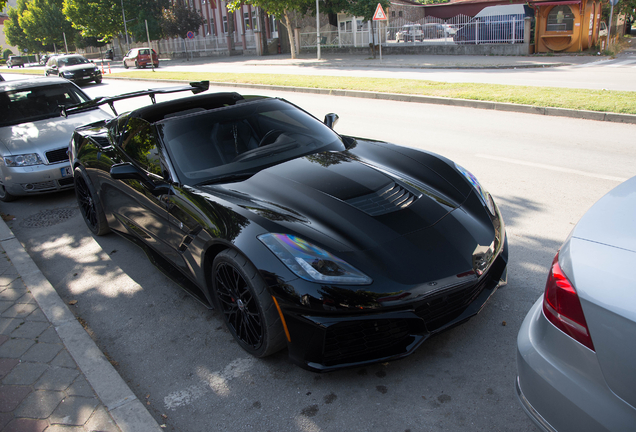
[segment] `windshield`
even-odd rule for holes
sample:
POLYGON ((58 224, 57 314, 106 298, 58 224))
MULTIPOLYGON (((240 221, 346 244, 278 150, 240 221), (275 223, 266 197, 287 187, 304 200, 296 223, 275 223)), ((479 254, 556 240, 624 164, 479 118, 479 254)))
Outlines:
POLYGON ((42 86, 16 90, 7 91, 0 93, 0 126, 7 126, 54 117, 60 117, 60 106, 66 106, 80 103, 88 101, 88 97, 71 84, 56 84, 58 85, 42 86))
POLYGON ((288 103, 277 99, 264 99, 256 101, 239 103, 236 105, 170 119, 163 120, 157 124, 158 132, 164 142, 182 182, 188 185, 204 184, 253 174, 267 167, 298 157, 328 151, 344 151, 345 147, 339 136, 324 124, 303 111, 288 103))
POLYGON ((62 58, 58 59, 59 65, 59 67, 69 66, 89 63, 89 61, 83 57, 72 57, 62 58))

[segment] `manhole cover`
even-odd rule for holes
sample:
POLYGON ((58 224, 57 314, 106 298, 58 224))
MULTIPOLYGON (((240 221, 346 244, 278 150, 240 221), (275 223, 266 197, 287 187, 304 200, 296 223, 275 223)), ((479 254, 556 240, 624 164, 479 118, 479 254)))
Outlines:
POLYGON ((27 227, 36 228, 52 226, 63 222, 75 216, 79 209, 71 208, 63 209, 45 210, 29 217, 20 222, 20 227, 27 227))

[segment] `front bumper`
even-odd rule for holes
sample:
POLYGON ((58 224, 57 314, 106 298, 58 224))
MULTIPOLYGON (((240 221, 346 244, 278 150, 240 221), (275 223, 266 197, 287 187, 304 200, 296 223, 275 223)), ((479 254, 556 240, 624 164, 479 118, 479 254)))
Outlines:
POLYGON ((624 431, 633 430, 636 423, 636 410, 614 395, 606 385, 595 353, 572 339, 549 322, 545 317, 542 310, 543 296, 533 306, 527 315, 519 331, 517 342, 517 394, 520 402, 526 413, 542 431, 549 432, 624 431))
POLYGON ((290 360, 303 368, 317 372, 325 372, 348 367, 399 359, 410 355, 429 337, 462 323, 478 313, 499 286, 504 285, 507 275, 507 240, 503 250, 485 274, 476 282, 433 294, 413 302, 398 306, 383 308, 374 312, 351 314, 310 315, 298 310, 285 310, 284 315, 290 334, 291 342, 287 344, 290 360))
POLYGON ((67 162, 58 164, 46 165, 38 165, 23 167, 2 167, 3 180, 6 191, 12 195, 19 196, 41 194, 69 189, 74 187, 74 182, 70 168, 70 164, 67 162))
POLYGON ((100 70, 93 71, 74 71, 69 73, 67 72, 62 74, 63 77, 76 83, 92 81, 96 79, 101 79, 102 75, 100 70))

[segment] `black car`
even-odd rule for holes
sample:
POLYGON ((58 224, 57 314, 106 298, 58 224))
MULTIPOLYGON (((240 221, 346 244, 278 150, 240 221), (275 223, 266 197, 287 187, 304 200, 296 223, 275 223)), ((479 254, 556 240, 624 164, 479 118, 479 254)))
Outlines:
MULTIPOLYGON (((332 129, 338 117, 329 113, 323 122, 283 99, 227 93, 217 93, 192 96, 147 106, 105 121, 78 128, 72 137, 70 155, 79 206, 90 231, 99 236, 112 230, 144 246, 159 267, 182 278, 182 286, 206 304, 219 309, 239 346, 259 358, 287 347, 290 359, 308 370, 325 371, 408 356, 430 336, 467 320, 480 311, 487 299, 506 281, 508 251, 503 219, 491 196, 468 171, 441 156, 384 142, 339 135, 332 129)), ((149 94, 154 102, 157 94, 184 90, 180 87, 99 99, 77 106, 79 110, 133 96, 149 94)), ((187 87, 195 92, 207 89, 206 81, 187 87)))
POLYGON ((102 74, 99 68, 92 62, 80 55, 73 54, 71 55, 59 55, 49 58, 45 67, 45 76, 49 76, 53 75, 68 79, 78 84, 86 82, 93 81, 97 84, 102 83, 102 74))

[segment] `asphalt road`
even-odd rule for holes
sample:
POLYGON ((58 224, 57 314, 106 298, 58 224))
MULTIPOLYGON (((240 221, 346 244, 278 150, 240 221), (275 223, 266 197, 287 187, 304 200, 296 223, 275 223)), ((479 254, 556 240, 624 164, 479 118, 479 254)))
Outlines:
MULTIPOLYGON (((283 352, 263 360, 252 359, 232 340, 218 313, 205 309, 151 265, 140 249, 116 235, 94 238, 84 225, 71 192, 22 199, 12 203, 0 203, 0 211, 15 217, 8 224, 64 300, 78 300, 72 308, 139 398, 146 403, 151 414, 169 430, 189 432, 228 431, 477 431, 532 431, 536 430, 519 406, 514 392, 516 334, 524 316, 543 289, 552 257, 581 215, 599 198, 623 180, 635 175, 636 151, 632 143, 636 127, 632 125, 443 106, 277 92, 259 92, 285 97, 321 118, 330 111, 341 115, 336 130, 342 133, 373 138, 430 150, 451 158, 474 173, 495 198, 504 215, 510 247, 509 285, 497 292, 479 315, 463 325, 431 339, 405 360, 319 375, 291 365, 283 352)), ((93 96, 149 88, 151 84, 107 81, 84 88, 93 96)))

